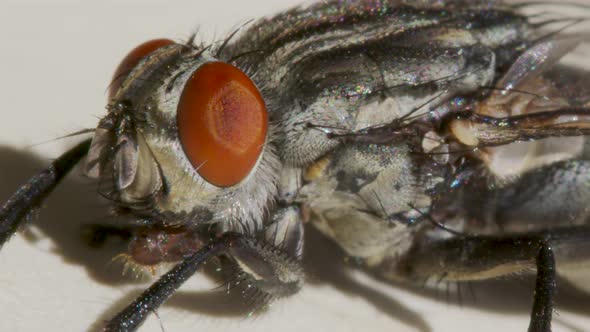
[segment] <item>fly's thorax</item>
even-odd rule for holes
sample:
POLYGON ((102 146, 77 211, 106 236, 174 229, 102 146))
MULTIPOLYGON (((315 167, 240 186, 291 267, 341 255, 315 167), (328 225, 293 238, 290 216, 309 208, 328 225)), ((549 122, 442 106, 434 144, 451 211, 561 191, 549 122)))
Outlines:
POLYGON ((351 256, 362 258, 370 265, 377 264, 387 257, 400 255, 408 249, 412 242, 412 234, 421 228, 412 224, 421 214, 414 209, 428 210, 431 204, 431 199, 427 193, 441 179, 432 173, 424 175, 421 163, 413 157, 406 144, 347 144, 338 148, 306 169, 304 176, 305 184, 300 190, 296 200, 312 211, 311 220, 317 228, 337 243, 351 256))
MULTIPOLYGON (((271 124, 266 132, 258 157, 251 169, 243 179, 229 185, 214 183, 200 173, 201 167, 209 160, 197 165, 187 155, 187 143, 182 141, 179 132, 179 111, 185 87, 205 65, 222 63, 210 53, 195 47, 175 44, 158 50, 145 58, 130 72, 109 105, 110 112, 99 124, 87 161, 86 174, 101 179, 105 194, 121 206, 129 209, 139 216, 148 216, 150 221, 168 224, 193 224, 223 221, 226 230, 259 229, 269 207, 275 198, 280 164, 270 141, 276 129, 271 124)), ((238 91, 239 96, 252 99, 248 92, 238 91)))
POLYGON ((461 49, 433 48, 429 54, 417 49, 400 49, 391 54, 377 53, 370 57, 359 57, 360 64, 353 66, 345 61, 342 54, 319 54, 292 68, 297 73, 287 77, 283 91, 289 100, 280 101, 284 106, 275 114, 280 128, 280 156, 288 165, 305 167, 338 146, 338 140, 328 137, 333 134, 340 135, 358 132, 372 127, 385 126, 409 114, 424 115, 452 97, 462 93, 475 90, 492 82, 495 74, 496 58, 494 52, 488 48, 477 45, 461 49), (383 62, 374 63, 381 57, 383 62))

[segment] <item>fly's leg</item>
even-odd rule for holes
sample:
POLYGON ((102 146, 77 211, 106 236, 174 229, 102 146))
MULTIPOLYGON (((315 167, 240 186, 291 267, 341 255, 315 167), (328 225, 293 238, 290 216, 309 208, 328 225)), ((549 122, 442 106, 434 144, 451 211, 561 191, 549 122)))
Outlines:
MULTIPOLYGON (((551 331, 551 321, 555 283, 555 260, 573 262, 590 258, 590 249, 586 239, 590 238, 590 227, 584 225, 513 236, 473 236, 457 237, 439 241, 419 240, 396 267, 394 273, 408 280, 427 280, 431 278, 450 281, 467 281, 488 279, 533 269, 537 269, 537 275, 533 307, 529 331, 551 331)), ((389 268, 386 263, 378 268, 383 272, 389 268)))
POLYGON ((553 308, 553 304, 556 282, 556 275, 555 260, 552 248, 548 244, 543 244, 536 258, 537 273, 533 305, 529 327, 529 332, 544 331, 551 331, 551 321, 553 308))
MULTIPOLYGON (((517 233, 540 231, 548 229, 552 232, 559 228, 572 226, 576 225, 590 227, 590 209, 588 205, 590 198, 590 162, 587 154, 582 156, 583 160, 574 160, 558 162, 527 173, 521 176, 517 182, 500 190, 491 193, 484 201, 491 202, 481 207, 481 211, 487 211, 488 216, 506 232, 511 233, 517 233)), ((575 243, 578 247, 570 246, 567 250, 555 247, 558 266, 558 274, 581 291, 590 292, 590 287, 587 281, 590 276, 590 266, 588 258, 590 255, 586 255, 586 260, 572 259, 590 251, 589 242, 580 240, 575 243)))
MULTIPOLYGON (((535 170, 521 176, 518 182, 498 190, 481 193, 476 201, 480 201, 479 205, 470 207, 476 218, 491 218, 503 228, 505 234, 491 235, 457 235, 452 238, 427 235, 423 235, 415 239, 411 248, 397 266, 390 262, 380 266, 380 271, 398 274, 408 280, 426 280, 430 278, 453 281, 482 280, 536 268, 537 274, 534 302, 529 331, 550 331, 551 315, 556 272, 569 279, 569 272, 581 273, 582 264, 590 259, 590 228, 587 203, 590 199, 590 161, 575 160, 555 163, 535 170)), ((478 194, 474 191, 467 194, 471 196, 478 194)))
POLYGON ((123 310, 107 323, 104 329, 105 332, 114 332, 135 331, 144 321, 150 313, 154 311, 161 305, 210 258, 221 254, 233 246, 240 245, 243 240, 242 236, 232 233, 228 233, 223 236, 213 241, 206 246, 189 257, 169 271, 123 310))
POLYGON ((302 285, 304 277, 299 263, 302 250, 303 228, 299 210, 294 207, 288 207, 279 210, 274 216, 273 221, 258 237, 230 232, 223 234, 188 257, 164 275, 155 283, 135 300, 106 324, 104 332, 118 332, 135 331, 144 321, 148 315, 156 310, 187 280, 210 258, 220 256, 226 256, 234 261, 240 269, 243 276, 242 281, 256 292, 263 301, 267 302, 275 298, 291 295, 297 292, 302 285))
POLYGON ((28 214, 34 209, 40 206, 45 198, 49 195, 58 184, 87 153, 90 146, 90 140, 85 140, 68 151, 52 162, 50 166, 42 171, 31 179, 14 194, 7 201, 0 209, 0 247, 12 236, 25 221, 28 214))
POLYGON ((551 111, 505 117, 494 117, 477 114, 469 114, 467 119, 461 119, 454 121, 451 125, 451 129, 462 144, 479 148, 504 145, 515 142, 535 140, 553 137, 565 137, 589 135, 588 123, 590 119, 590 110, 586 107, 570 107, 551 111), (577 121, 563 122, 563 118, 576 118, 577 121), (470 131, 465 131, 465 126, 470 126, 470 131))

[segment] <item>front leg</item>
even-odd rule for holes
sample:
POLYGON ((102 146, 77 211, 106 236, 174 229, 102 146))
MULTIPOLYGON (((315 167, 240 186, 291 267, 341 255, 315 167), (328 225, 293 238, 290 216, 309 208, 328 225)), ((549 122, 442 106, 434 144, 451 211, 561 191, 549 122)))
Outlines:
POLYGON ((186 281, 208 260, 213 257, 224 256, 235 262, 240 271, 238 279, 256 292, 253 296, 263 301, 254 305, 262 305, 276 298, 288 296, 295 293, 301 288, 304 278, 300 263, 302 249, 303 231, 299 210, 293 206, 277 210, 271 223, 262 233, 254 236, 228 232, 223 234, 186 258, 164 275, 148 289, 106 324, 104 332, 123 332, 134 331, 141 326, 149 314, 155 311, 172 296, 177 289, 186 281))
POLYGON ((42 205, 43 202, 61 181, 84 156, 86 156, 90 146, 90 140, 88 139, 80 143, 63 154, 52 162, 50 166, 43 170, 18 189, 4 204, 0 206, 0 249, 10 238, 27 220, 27 216, 35 209, 42 205))

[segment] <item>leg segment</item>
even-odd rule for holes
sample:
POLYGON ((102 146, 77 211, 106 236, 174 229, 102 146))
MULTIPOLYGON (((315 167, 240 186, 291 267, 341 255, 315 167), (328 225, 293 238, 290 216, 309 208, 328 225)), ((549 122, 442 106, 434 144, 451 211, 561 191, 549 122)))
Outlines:
POLYGON ((567 227, 525 234, 490 236, 468 236, 445 239, 423 239, 416 241, 414 246, 391 272, 391 266, 386 262, 379 267, 380 273, 395 274, 409 280, 426 280, 430 278, 452 281, 466 281, 487 279, 536 268, 537 277, 533 307, 529 332, 544 332, 551 331, 552 304, 555 286, 555 260, 566 264, 590 259, 590 245, 587 241, 590 237, 590 226, 584 225, 567 227))
POLYGON ((154 311, 161 305, 189 278, 195 273, 200 266, 210 258, 219 255, 224 252, 229 248, 236 245, 242 245, 242 237, 232 233, 228 233, 212 242, 188 258, 168 272, 122 311, 107 323, 104 329, 105 332, 120 332, 135 331, 144 321, 150 313, 154 311))
POLYGON ((303 232, 299 210, 293 206, 277 210, 270 225, 257 237, 236 233, 225 233, 189 256, 163 276, 139 297, 111 320, 106 325, 104 332, 121 332, 134 331, 140 326, 150 313, 156 310, 189 278, 210 258, 218 256, 223 256, 228 258, 240 269, 239 280, 249 288, 254 290, 260 297, 265 302, 275 298, 291 295, 297 292, 300 288, 304 279, 302 270, 299 265, 299 256, 302 248, 303 232))
POLYGON ((0 208, 0 247, 14 234, 25 220, 27 215, 35 208, 39 206, 44 200, 70 171, 87 153, 90 146, 90 140, 88 139, 80 143, 68 151, 52 162, 48 168, 42 171, 31 179, 14 194, 0 208))
POLYGON ((531 314, 531 319, 528 332, 546 331, 551 331, 551 320, 553 308, 553 300, 556 283, 555 262, 552 248, 547 245, 543 245, 536 259, 537 271, 537 275, 532 313, 531 314))

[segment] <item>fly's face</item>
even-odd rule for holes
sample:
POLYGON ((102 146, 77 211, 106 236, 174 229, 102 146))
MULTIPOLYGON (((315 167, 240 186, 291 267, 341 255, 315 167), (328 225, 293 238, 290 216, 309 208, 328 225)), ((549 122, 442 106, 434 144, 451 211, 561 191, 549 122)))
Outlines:
POLYGON ((204 223, 227 220, 226 229, 239 231, 243 227, 253 229, 259 227, 266 207, 275 195, 279 162, 269 143, 273 131, 269 123, 268 107, 260 88, 241 69, 217 59, 207 49, 178 44, 165 39, 146 42, 130 52, 115 72, 110 90, 109 112, 99 123, 86 162, 85 170, 88 175, 100 179, 102 193, 122 207, 127 209, 151 222, 178 225, 204 223))

